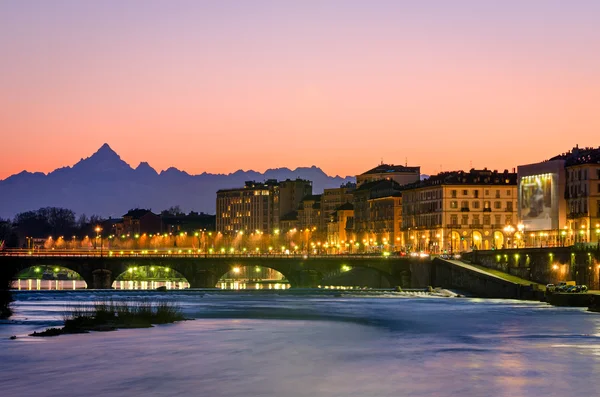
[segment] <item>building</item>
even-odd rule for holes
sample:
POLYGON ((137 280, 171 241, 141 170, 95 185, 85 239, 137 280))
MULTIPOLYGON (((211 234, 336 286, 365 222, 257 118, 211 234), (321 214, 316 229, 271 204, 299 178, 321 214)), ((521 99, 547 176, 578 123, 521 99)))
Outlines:
POLYGON ((518 212, 519 224, 526 237, 524 243, 528 246, 557 245, 558 243, 571 244, 567 240, 573 236, 562 232, 567 226, 567 209, 565 197, 566 180, 565 165, 565 159, 555 158, 539 163, 517 166, 518 180, 518 212))
POLYGON ((161 233, 163 228, 162 221, 160 216, 147 209, 141 209, 133 209, 124 214, 121 222, 114 225, 115 234, 123 236, 123 235, 128 236, 140 235, 144 233, 150 234, 161 233))
POLYGON ((217 231, 225 235, 235 234, 240 232, 257 231, 265 233, 270 233, 274 229, 273 224, 273 210, 274 204, 272 194, 277 183, 272 181, 268 181, 264 183, 259 183, 252 181, 246 181, 244 188, 226 189, 222 189, 217 192, 216 217, 216 227, 217 231))
POLYGON ((407 250, 438 253, 446 251, 456 252, 472 249, 489 249, 514 246, 522 242, 523 236, 517 227, 517 174, 506 171, 501 173, 496 171, 472 169, 468 172, 460 171, 440 173, 425 180, 405 187, 402 192, 403 207, 402 220, 402 228, 407 250))
POLYGON ((301 199, 312 192, 312 182, 300 179, 281 181, 281 182, 271 179, 263 183, 248 180, 243 188, 225 189, 217 191, 217 205, 216 230, 224 234, 249 233, 257 231, 267 234, 272 233, 279 228, 280 219, 285 215, 293 211, 300 205, 301 199))
POLYGON ((326 234, 324 219, 322 215, 321 206, 322 195, 308 195, 303 198, 298 208, 298 226, 300 230, 304 230, 308 229, 314 232, 313 236, 326 234))
POLYGON ((420 166, 412 167, 399 165, 387 164, 382 164, 362 174, 356 176, 357 183, 356 184, 358 189, 363 184, 379 180, 393 180, 402 186, 408 184, 418 182, 420 179, 420 166))
MULTIPOLYGON (((383 245, 395 245, 402 240, 401 232, 402 202, 402 186, 393 179, 380 179, 363 183, 354 191, 353 198, 354 216, 353 220, 354 234, 354 239, 366 247, 372 247, 387 248, 383 245)), ((386 247, 397 249, 400 247, 386 247)))
POLYGON ((298 213, 298 211, 292 211, 287 214, 283 215, 280 219, 280 230, 287 231, 293 230, 299 228, 298 213))
POLYGON ((566 169, 566 187, 565 194, 567 214, 567 230, 574 243, 598 242, 600 238, 600 148, 588 148, 580 149, 576 147, 565 161, 566 169))
POLYGON ((388 196, 380 197, 375 197, 368 200, 369 210, 369 226, 374 241, 385 250, 400 250, 405 244, 402 231, 402 192, 396 192, 388 196))
POLYGON ((519 216, 528 246, 540 246, 569 245, 597 241, 600 236, 600 148, 580 148, 576 146, 571 150, 539 163, 518 166, 519 216))
POLYGON ((326 220, 332 214, 341 206, 346 203, 352 203, 353 199, 353 192, 356 188, 356 184, 349 182, 337 188, 324 189, 321 200, 321 207, 323 215, 326 220))
POLYGON ((273 190, 274 198, 273 224, 281 228, 280 219, 291 212, 297 210, 302 199, 307 196, 312 194, 312 182, 307 180, 299 179, 292 180, 288 179, 279 183, 273 190))
POLYGON ((355 249, 355 242, 351 230, 354 214, 353 204, 346 202, 331 212, 329 221, 327 224, 327 241, 329 246, 337 248, 339 252, 353 252, 355 249))
POLYGON ((216 216, 203 213, 191 212, 188 214, 177 214, 179 215, 166 214, 162 216, 163 228, 164 232, 167 233, 178 234, 182 232, 193 233, 199 231, 215 231, 216 223, 216 216))

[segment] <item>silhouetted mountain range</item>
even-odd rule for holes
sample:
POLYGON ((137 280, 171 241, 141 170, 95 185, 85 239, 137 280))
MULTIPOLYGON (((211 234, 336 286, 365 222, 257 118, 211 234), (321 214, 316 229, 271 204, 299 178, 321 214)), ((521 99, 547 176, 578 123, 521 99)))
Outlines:
POLYGON ((248 180, 263 181, 269 179, 282 180, 300 178, 313 181, 313 193, 320 193, 325 188, 337 187, 347 182, 356 182, 354 177, 327 176, 319 167, 300 167, 293 170, 286 168, 269 169, 263 173, 250 170, 246 171, 239 170, 229 174, 217 174, 203 173, 199 175, 192 175, 172 167, 159 173, 146 162, 141 162, 135 170, 105 143, 98 151, 91 156, 81 160, 73 166, 60 168, 48 174, 38 172, 32 173, 25 171, 11 176, 0 182, 0 217, 12 217, 20 212, 51 206, 69 208, 77 213, 96 214, 103 216, 119 217, 132 207, 150 208, 156 212, 178 204, 185 211, 202 211, 214 214, 216 203, 216 191, 220 189, 240 187, 248 180))

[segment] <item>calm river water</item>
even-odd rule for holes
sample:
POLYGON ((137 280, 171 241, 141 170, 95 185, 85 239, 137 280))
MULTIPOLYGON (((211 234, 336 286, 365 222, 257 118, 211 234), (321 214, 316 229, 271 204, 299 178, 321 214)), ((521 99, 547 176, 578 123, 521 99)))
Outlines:
MULTIPOLYGON (((14 321, 0 324, 0 395, 4 397, 25 396, 316 396, 597 396, 600 392, 600 314, 589 313, 577 308, 556 308, 540 303, 460 298, 407 297, 389 293, 377 293, 336 296, 306 291, 289 291, 274 293, 175 291, 160 296, 179 303, 187 315, 196 320, 151 328, 44 338, 26 337, 28 333, 61 323, 65 307, 81 301, 92 302, 108 294, 90 291, 17 292, 14 321), (10 335, 18 335, 18 340, 9 340, 10 335)), ((115 299, 131 299, 159 295, 154 293, 112 291, 109 295, 115 299)))

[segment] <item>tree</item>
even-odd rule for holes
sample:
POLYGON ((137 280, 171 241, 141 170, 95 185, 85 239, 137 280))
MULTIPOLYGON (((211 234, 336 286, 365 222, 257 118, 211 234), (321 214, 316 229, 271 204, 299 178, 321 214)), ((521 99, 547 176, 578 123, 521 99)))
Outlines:
POLYGON ((21 236, 40 237, 44 237, 54 235, 58 236, 63 235, 69 235, 76 230, 75 214, 72 210, 54 207, 47 207, 34 211, 29 211, 17 214, 14 219, 14 223, 18 231, 21 236))
POLYGON ((77 224, 78 229, 81 230, 88 226, 88 219, 86 215, 87 214, 81 214, 78 219, 77 224))
POLYGON ((12 222, 9 220, 7 220, 0 218, 0 249, 2 248, 3 244, 7 244, 6 243, 9 239, 12 232, 12 222))
POLYGON ((184 216, 185 214, 181 209, 179 205, 175 205, 177 206, 172 206, 167 210, 162 211, 161 214, 163 216, 184 216))

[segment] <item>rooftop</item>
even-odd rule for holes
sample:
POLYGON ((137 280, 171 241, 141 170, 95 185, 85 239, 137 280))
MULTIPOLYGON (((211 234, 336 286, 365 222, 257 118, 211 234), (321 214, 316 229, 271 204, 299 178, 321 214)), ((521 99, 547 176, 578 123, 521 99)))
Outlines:
POLYGON ((355 190, 358 192, 375 189, 378 188, 391 188, 398 191, 402 189, 401 185, 395 181, 391 179, 382 179, 368 182, 361 184, 362 185, 355 190))
POLYGON ((600 163, 600 147, 596 148, 590 147, 580 148, 577 146, 571 150, 565 153, 560 154, 548 160, 548 161, 557 160, 564 160, 566 166, 569 166, 583 164, 596 164, 600 163))
POLYGON ((387 164, 381 164, 376 167, 370 170, 365 172, 361 175, 377 174, 388 173, 396 173, 400 172, 407 173, 411 173, 420 172, 420 167, 411 167, 399 165, 387 164))
POLYGON ((122 216, 125 217, 130 217, 134 219, 138 219, 145 215, 149 213, 157 216, 159 215, 153 214, 151 210, 147 209, 142 209, 136 208, 138 209, 132 209, 128 211, 129 212, 122 216))
POLYGON ((513 172, 508 172, 508 169, 503 172, 493 171, 485 169, 481 170, 471 169, 469 172, 459 171, 444 172, 430 177, 422 181, 407 185, 403 187, 406 190, 439 185, 517 185, 517 174, 513 172))
POLYGON ((348 202, 345 203, 339 206, 335 209, 335 211, 348 210, 353 210, 354 208, 353 204, 348 202))

